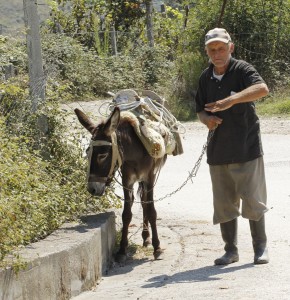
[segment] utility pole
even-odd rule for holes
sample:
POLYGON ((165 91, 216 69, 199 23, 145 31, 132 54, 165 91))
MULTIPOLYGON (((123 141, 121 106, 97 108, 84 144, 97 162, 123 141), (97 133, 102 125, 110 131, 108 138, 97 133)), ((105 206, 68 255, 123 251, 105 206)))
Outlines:
POLYGON ((39 18, 37 12, 37 0, 23 0, 24 14, 24 18, 26 30, 27 51, 28 55, 29 82, 30 90, 30 95, 32 99, 32 112, 36 112, 39 102, 45 100, 45 86, 46 82, 43 69, 41 48, 39 18))
MULTIPOLYGON (((26 31, 27 50, 28 56, 29 81, 30 95, 32 102, 32 113, 36 113, 41 102, 42 104, 45 100, 45 90, 46 80, 44 74, 42 60, 41 46, 40 33, 39 18, 37 12, 37 0, 23 0, 24 16, 26 31)), ((49 129, 48 124, 48 117, 43 114, 39 114, 37 119, 37 123, 39 134, 38 146, 41 151, 43 157, 47 159, 49 158, 49 150, 46 146, 46 142, 49 129)))

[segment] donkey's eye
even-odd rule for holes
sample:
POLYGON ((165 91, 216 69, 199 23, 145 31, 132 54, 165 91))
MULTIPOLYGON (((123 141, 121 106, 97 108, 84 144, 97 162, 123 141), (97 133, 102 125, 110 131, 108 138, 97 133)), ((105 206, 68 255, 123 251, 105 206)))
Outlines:
POLYGON ((99 154, 97 159, 98 159, 99 164, 100 162, 104 162, 107 158, 108 157, 108 153, 103 153, 105 154, 99 154))

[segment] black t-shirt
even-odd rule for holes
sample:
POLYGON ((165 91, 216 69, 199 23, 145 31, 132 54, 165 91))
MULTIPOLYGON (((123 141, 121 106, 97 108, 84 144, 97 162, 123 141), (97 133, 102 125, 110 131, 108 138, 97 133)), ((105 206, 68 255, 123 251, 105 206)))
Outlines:
MULTIPOLYGON (((217 116, 223 119, 222 124, 218 126, 211 141, 208 146, 207 151, 207 162, 211 165, 217 165, 235 163, 241 163, 249 161, 259 157, 263 154, 260 132, 260 127, 259 120, 255 111, 255 106, 253 102, 237 104, 226 110, 214 113, 217 116)), ((233 94, 241 91, 252 85, 265 82, 252 65, 244 61, 231 58, 230 63, 224 75, 220 81, 213 76, 213 65, 211 64, 201 75, 199 81, 199 86, 195 100, 197 113, 203 111, 206 103, 214 102, 225 98, 233 94)))

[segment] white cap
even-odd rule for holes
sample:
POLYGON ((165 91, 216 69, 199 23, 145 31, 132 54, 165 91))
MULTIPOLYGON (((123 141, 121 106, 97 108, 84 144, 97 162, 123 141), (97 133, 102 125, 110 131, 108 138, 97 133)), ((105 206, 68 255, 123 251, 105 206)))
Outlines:
POLYGON ((210 43, 215 41, 219 41, 223 42, 227 44, 230 42, 231 42, 231 38, 227 31, 225 29, 221 28, 215 28, 211 30, 205 35, 205 45, 209 44, 210 43))

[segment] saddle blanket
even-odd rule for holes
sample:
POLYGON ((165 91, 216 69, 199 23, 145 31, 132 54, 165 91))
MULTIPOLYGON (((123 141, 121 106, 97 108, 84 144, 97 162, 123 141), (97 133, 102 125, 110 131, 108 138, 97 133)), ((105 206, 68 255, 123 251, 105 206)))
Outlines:
MULTIPOLYGON (((147 90, 141 91, 141 98, 134 89, 125 89, 117 92, 114 96, 113 103, 121 109, 121 117, 128 119, 134 128, 137 135, 138 136, 148 152, 153 158, 158 158, 162 157, 166 154, 179 155, 183 153, 183 149, 177 125, 173 122, 170 124, 160 119, 160 108, 163 107, 165 100, 152 91, 147 90), (159 108, 155 106, 151 100, 155 101, 159 103, 159 108), (142 100, 142 96, 149 101, 147 102, 142 100)), ((169 111, 168 112, 172 117, 172 119, 176 120, 169 111)))
POLYGON ((167 154, 172 154, 176 147, 176 143, 174 135, 165 125, 159 122, 153 121, 142 116, 138 117, 131 111, 123 111, 120 118, 129 120, 133 127, 137 135, 150 155, 154 158, 160 158, 167 154))

